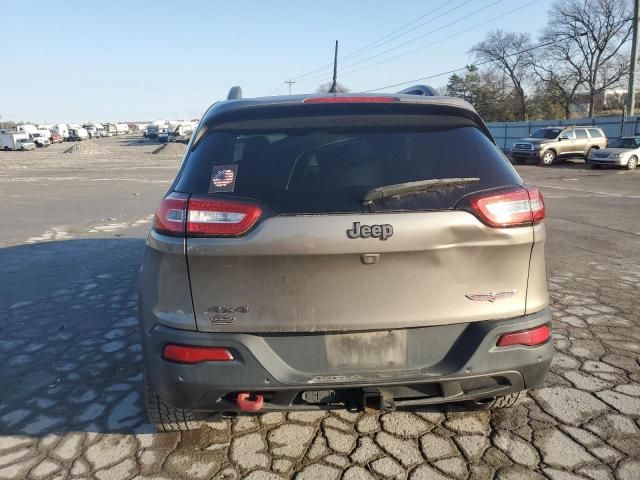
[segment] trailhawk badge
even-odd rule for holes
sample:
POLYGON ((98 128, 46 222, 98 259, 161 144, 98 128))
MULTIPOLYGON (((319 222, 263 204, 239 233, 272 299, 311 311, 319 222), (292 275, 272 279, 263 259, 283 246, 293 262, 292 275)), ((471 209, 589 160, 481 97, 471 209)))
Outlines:
POLYGON ((511 297, 515 294, 516 290, 506 290, 506 291, 483 293, 469 294, 464 295, 469 299, 475 301, 484 301, 493 302, 497 300, 506 298, 511 297))
POLYGON ((346 231, 347 237, 351 239, 360 238, 377 238, 382 241, 384 241, 393 235, 393 228, 390 224, 370 225, 361 225, 360 222, 354 222, 353 227, 346 231))

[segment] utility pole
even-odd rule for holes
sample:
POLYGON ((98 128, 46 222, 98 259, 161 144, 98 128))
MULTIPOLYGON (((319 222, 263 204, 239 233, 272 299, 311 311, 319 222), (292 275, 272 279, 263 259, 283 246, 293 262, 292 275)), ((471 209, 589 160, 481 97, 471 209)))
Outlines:
POLYGON ((288 85, 288 92, 290 96, 292 93, 291 89, 292 85, 292 84, 297 83, 294 80, 290 79, 284 82, 284 83, 288 85))
POLYGON ((634 115, 635 95, 636 74, 638 59, 638 35, 640 0, 634 0, 633 30, 632 41, 631 63, 630 68, 626 110, 629 116, 634 115))

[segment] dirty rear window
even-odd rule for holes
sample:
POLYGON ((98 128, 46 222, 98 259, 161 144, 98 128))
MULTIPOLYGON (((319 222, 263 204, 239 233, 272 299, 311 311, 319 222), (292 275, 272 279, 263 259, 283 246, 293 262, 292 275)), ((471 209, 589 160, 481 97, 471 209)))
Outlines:
POLYGON ((209 196, 212 177, 216 172, 232 170, 235 176, 233 185, 213 195, 245 199, 260 202, 282 214, 350 213, 376 211, 421 211, 453 208, 461 197, 473 191, 522 183, 520 179, 504 156, 486 135, 470 120, 453 116, 362 115, 358 116, 251 119, 218 125, 196 135, 198 139, 188 156, 174 190, 209 196), (445 187, 416 195, 387 200, 365 207, 363 200, 368 191, 376 187, 423 180, 457 178, 461 177, 479 178, 477 182, 460 187, 445 187))

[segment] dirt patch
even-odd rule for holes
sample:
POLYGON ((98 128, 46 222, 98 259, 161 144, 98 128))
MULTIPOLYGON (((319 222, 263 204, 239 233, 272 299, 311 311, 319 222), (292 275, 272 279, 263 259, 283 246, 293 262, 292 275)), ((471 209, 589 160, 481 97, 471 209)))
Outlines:
POLYGON ((83 141, 81 142, 77 142, 63 152, 65 154, 103 154, 108 153, 94 142, 88 141, 83 141))
POLYGON ((186 145, 181 143, 175 143, 167 143, 160 146, 153 151, 152 154, 159 154, 179 156, 183 155, 186 149, 186 145))

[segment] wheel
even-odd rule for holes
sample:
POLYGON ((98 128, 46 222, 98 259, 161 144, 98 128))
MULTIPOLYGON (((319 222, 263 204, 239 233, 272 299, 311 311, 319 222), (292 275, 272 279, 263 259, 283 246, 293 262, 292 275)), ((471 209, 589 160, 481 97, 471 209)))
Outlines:
POLYGON ((167 404, 160 398, 147 379, 145 374, 145 401, 148 418, 158 432, 181 431, 188 431, 200 429, 203 425, 203 421, 207 418, 207 415, 199 412, 175 408, 167 404))
POLYGON ((11 149, 7 146, 4 146, 4 151, 8 151, 11 149))
POLYGON ((543 165, 548 166, 552 165, 555 161, 556 159, 556 155, 555 151, 551 150, 546 150, 543 154, 542 158, 540 163, 543 165))
POLYGON ((638 164, 638 158, 635 156, 633 156, 629 158, 627 165, 627 169, 630 170, 634 170, 637 168, 638 164))

